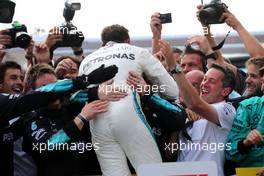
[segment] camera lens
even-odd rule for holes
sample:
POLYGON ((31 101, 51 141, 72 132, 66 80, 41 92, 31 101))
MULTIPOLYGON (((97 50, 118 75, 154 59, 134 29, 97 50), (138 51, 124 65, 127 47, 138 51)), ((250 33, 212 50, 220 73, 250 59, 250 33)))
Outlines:
POLYGON ((213 0, 211 3, 204 6, 203 10, 200 11, 199 16, 200 19, 203 24, 220 24, 224 22, 224 20, 219 21, 224 11, 224 4, 219 0, 213 0))
POLYGON ((196 43, 193 43, 189 44, 192 49, 196 50, 200 50, 200 48, 198 44, 196 43))
POLYGON ((16 38, 15 38, 17 46, 23 48, 27 48, 29 46, 31 38, 30 37, 26 32, 19 32, 16 34, 16 38))
POLYGON ((215 9, 210 7, 208 8, 207 8, 203 10, 199 13, 199 18, 200 16, 201 20, 204 20, 209 19, 214 16, 215 12, 215 9))

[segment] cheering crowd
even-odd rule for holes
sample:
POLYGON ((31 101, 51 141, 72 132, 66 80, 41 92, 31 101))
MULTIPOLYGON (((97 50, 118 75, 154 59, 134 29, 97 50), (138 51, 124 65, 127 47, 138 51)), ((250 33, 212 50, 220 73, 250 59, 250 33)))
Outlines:
MULTIPOLYGON (((82 46, 72 46, 74 56, 52 57, 58 42, 62 42, 64 37, 59 31, 55 32, 56 26, 51 30, 44 43, 36 43, 31 39, 30 45, 25 48, 25 55, 28 65, 27 70, 22 70, 21 66, 14 61, 6 61, 6 54, 13 51, 4 48, 12 43, 12 38, 7 33, 8 29, 0 30, 0 92, 0 175, 30 176, 79 175, 127 176, 137 172, 138 167, 142 164, 169 162, 204 161, 214 161, 217 165, 218 176, 235 175, 235 168, 246 167, 264 167, 264 49, 260 43, 226 7, 222 17, 227 25, 237 32, 250 57, 245 63, 246 73, 231 63, 228 58, 224 57, 213 36, 210 26, 201 22, 201 27, 209 29, 204 35, 194 36, 187 40, 183 50, 171 47, 169 43, 162 39, 162 30, 165 26, 161 23, 160 12, 153 13, 150 20, 150 26, 152 33, 152 51, 131 45, 129 31, 123 26, 116 24, 105 27, 101 34, 102 47, 87 56, 84 56, 82 46)), ((257 175, 264 175, 264 169, 260 169, 257 175)), ((200 4, 197 14, 204 8, 200 4)))

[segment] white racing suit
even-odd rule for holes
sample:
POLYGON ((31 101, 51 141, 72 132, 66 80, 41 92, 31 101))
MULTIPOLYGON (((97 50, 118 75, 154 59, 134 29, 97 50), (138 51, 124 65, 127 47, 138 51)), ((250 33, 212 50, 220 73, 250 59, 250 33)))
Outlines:
MULTIPOLYGON (((104 176, 126 176, 130 174, 127 164, 126 155, 135 169, 141 164, 162 162, 158 147, 153 136, 150 128, 141 109, 138 94, 130 89, 126 89, 129 95, 117 102, 111 102, 106 113, 100 114, 98 118, 90 122, 93 143, 99 143, 100 149, 96 151, 97 156, 104 176)), ((128 44, 124 44, 109 42, 106 46, 99 49, 88 56, 83 61, 79 69, 80 75, 89 73, 103 64, 107 66, 114 64, 118 67, 118 72, 114 78, 114 85, 127 86, 126 82, 130 71, 134 71, 140 74, 144 74, 150 82, 165 86, 164 95, 168 98, 174 99, 178 97, 179 90, 174 80, 167 72, 160 62, 155 58, 145 49, 134 46, 128 44)))

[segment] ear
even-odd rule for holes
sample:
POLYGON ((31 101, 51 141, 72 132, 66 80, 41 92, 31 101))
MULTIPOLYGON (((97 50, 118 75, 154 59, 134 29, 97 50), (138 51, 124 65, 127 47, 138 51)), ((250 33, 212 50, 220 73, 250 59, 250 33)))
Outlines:
POLYGON ((231 88, 229 87, 225 87, 227 88, 223 88, 222 93, 221 93, 223 97, 226 97, 230 92, 231 94, 231 88))

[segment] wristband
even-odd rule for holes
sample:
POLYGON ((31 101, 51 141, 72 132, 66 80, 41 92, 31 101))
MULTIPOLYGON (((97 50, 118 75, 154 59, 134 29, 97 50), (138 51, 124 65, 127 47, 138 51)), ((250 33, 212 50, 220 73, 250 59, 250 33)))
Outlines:
POLYGON ((84 124, 90 121, 88 120, 87 120, 81 113, 77 115, 77 119, 78 117, 83 123, 84 124))

